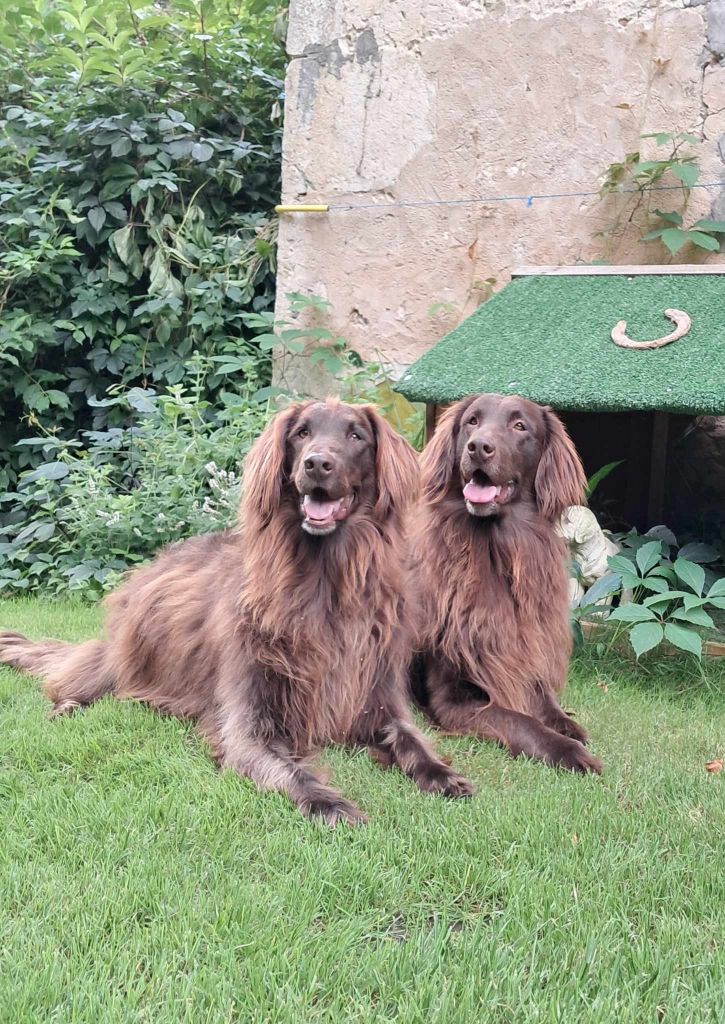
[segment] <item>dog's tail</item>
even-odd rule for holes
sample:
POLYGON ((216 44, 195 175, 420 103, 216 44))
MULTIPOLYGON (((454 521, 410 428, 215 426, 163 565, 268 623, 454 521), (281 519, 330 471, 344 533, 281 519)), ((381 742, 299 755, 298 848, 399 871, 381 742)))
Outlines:
POLYGON ((38 642, 32 641, 21 634, 13 632, 0 632, 0 663, 6 664, 30 674, 42 676, 46 675, 53 666, 61 661, 72 646, 61 641, 44 641, 38 642))
POLYGON ((105 694, 113 692, 116 675, 110 660, 108 646, 104 641, 94 640, 81 644, 71 644, 60 641, 32 641, 21 634, 10 632, 0 632, 0 662, 44 679, 44 691, 54 705, 53 713, 58 714, 70 712, 76 708, 90 704, 105 694))

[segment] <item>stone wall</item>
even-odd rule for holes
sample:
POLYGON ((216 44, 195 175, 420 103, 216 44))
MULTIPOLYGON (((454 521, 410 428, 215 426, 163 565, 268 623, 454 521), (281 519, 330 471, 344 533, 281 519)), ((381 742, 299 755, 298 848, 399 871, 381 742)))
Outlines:
MULTIPOLYGON (((380 351, 391 365, 408 364, 478 305, 489 277, 501 288, 519 264, 568 264, 604 258, 613 263, 663 262, 662 247, 637 240, 648 227, 646 202, 629 224, 630 198, 593 196, 399 208, 393 202, 591 191, 599 188, 604 168, 640 146, 640 133, 658 130, 694 131, 704 181, 721 181, 725 167, 725 0, 362 0, 290 0, 284 151, 283 201, 365 205, 365 209, 333 210, 325 215, 286 215, 280 226, 278 316, 285 317, 288 291, 312 292, 331 301, 328 326, 369 357, 380 351)), ((725 192, 695 189, 686 216, 725 215, 725 192)), ((677 208, 682 198, 665 192, 652 198, 651 207, 677 208)), ((706 258, 704 251, 678 256, 684 262, 706 258)))

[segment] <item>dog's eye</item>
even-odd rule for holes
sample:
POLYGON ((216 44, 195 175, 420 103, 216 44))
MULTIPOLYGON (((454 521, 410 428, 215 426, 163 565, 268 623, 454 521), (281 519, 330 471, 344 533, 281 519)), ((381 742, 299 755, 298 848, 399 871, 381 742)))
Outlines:
POLYGON ((478 421, 476 416, 473 416, 469 418, 468 424, 472 426, 476 426, 478 421))
POLYGON ((527 429, 523 421, 517 420, 519 421, 514 422, 513 427, 516 430, 520 431, 524 431, 527 429))
POLYGON ((306 427, 301 427, 297 432, 297 436, 300 438, 305 438, 309 436, 309 429, 306 427))
POLYGON ((350 439, 357 441, 363 440, 360 434, 355 431, 351 431, 350 436, 349 434, 350 439))

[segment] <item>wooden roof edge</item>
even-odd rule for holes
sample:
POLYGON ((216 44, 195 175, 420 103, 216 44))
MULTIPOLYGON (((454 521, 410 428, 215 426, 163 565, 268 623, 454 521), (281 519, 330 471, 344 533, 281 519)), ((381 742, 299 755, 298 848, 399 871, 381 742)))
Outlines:
POLYGON ((584 265, 552 266, 521 265, 513 268, 511 274, 512 279, 524 277, 541 276, 651 276, 725 275, 725 263, 715 264, 683 265, 604 265, 588 266, 584 265))

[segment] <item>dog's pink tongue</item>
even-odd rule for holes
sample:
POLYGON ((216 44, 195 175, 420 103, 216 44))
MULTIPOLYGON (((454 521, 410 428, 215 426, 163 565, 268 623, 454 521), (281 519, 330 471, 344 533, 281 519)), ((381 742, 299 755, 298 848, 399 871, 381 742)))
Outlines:
POLYGON ((341 500, 323 502, 314 500, 305 494, 303 505, 307 518, 316 521, 324 521, 332 518, 339 508, 341 500))
POLYGON ((463 490, 463 494, 466 499, 475 504, 491 503, 496 498, 500 491, 500 487, 493 485, 484 485, 478 484, 471 480, 466 485, 463 490))

